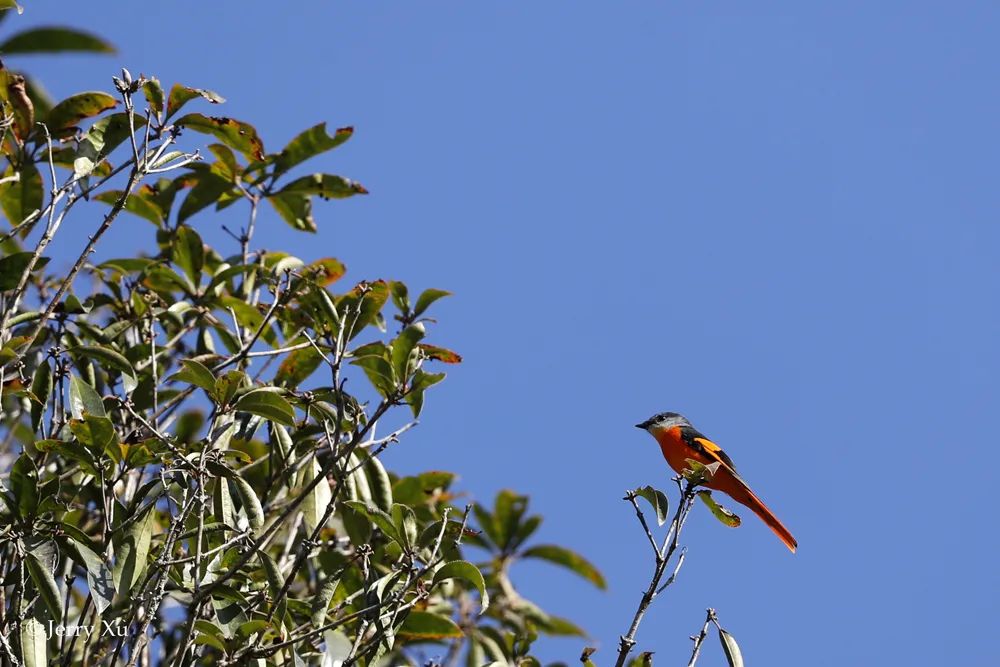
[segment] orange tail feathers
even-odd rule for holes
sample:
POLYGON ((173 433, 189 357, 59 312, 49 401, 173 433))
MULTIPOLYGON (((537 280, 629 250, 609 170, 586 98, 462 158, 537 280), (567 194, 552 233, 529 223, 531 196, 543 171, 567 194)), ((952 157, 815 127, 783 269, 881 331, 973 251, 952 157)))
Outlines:
POLYGON ((792 553, 796 552, 797 542, 791 533, 759 498, 740 480, 734 476, 733 480, 735 484, 730 488, 721 489, 735 500, 752 510, 778 537, 789 549, 792 553))

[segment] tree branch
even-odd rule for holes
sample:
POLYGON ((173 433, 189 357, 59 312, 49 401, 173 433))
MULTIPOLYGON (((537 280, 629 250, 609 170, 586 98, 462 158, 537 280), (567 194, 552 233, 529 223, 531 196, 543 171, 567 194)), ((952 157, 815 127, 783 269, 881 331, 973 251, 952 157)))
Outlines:
MULTIPOLYGON (((630 652, 636 643, 635 637, 641 622, 654 598, 674 581, 677 572, 683 562, 682 556, 667 582, 661 586, 660 583, 667 571, 667 567, 677 549, 681 531, 686 521, 694 499, 697 480, 688 480, 681 490, 680 501, 662 545, 655 552, 655 564, 654 571, 648 586, 642 595, 636 611, 628 630, 620 639, 616 667, 623 667, 630 652)), ((637 509, 637 513, 649 539, 655 548, 655 543, 633 496, 630 501, 637 509)))

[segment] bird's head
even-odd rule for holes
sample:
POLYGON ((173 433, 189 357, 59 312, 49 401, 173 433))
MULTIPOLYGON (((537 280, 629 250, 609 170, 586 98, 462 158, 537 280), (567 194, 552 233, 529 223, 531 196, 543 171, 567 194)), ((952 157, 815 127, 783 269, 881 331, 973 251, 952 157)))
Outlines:
POLYGON ((674 412, 664 412, 655 415, 644 421, 636 425, 636 427, 645 430, 651 434, 677 426, 691 426, 690 422, 683 416, 674 412))

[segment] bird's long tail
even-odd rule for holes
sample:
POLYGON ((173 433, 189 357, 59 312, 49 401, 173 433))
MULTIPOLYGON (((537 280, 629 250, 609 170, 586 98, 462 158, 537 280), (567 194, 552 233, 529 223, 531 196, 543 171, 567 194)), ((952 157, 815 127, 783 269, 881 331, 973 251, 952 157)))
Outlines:
POLYGON ((791 533, 770 510, 750 489, 741 479, 733 475, 733 484, 722 490, 728 494, 736 501, 752 510, 779 538, 794 554, 797 548, 797 542, 791 533))

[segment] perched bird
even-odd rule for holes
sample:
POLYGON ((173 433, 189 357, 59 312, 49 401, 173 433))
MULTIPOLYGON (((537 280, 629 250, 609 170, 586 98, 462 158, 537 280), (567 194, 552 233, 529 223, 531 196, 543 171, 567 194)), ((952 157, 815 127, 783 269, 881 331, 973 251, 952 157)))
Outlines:
POLYGON ((707 465, 718 464, 714 473, 703 482, 704 486, 723 492, 739 503, 749 508, 772 530, 794 554, 798 544, 790 532, 753 492, 745 481, 737 474, 732 460, 719 446, 694 428, 686 418, 675 412, 664 412, 654 416, 635 426, 648 432, 656 439, 667 462, 678 473, 691 468, 688 459, 707 465))

